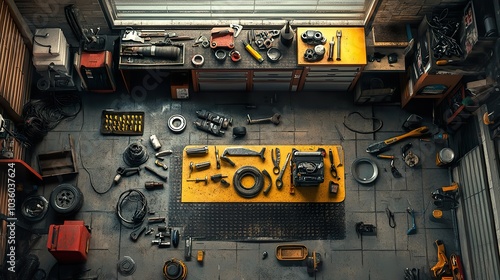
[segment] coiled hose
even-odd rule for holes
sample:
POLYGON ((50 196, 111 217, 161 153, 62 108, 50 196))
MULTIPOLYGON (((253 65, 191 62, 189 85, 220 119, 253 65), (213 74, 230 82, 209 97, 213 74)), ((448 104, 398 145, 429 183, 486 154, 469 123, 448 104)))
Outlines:
POLYGON ((148 212, 148 207, 147 200, 144 194, 139 191, 134 189, 130 189, 122 193, 119 197, 116 207, 116 213, 119 219, 123 225, 128 226, 134 227, 141 224, 144 221, 146 213, 148 212), (133 213, 131 218, 127 218, 123 215, 123 211, 124 207, 128 202, 136 203, 135 209, 133 213))
POLYGON ((250 198, 254 197, 258 195, 262 189, 264 185, 264 177, 262 173, 255 167, 251 166, 243 166, 236 171, 233 180, 233 184, 236 192, 241 196, 245 198, 250 198), (254 177, 254 185, 248 188, 243 186, 241 182, 244 177, 249 176, 254 177))

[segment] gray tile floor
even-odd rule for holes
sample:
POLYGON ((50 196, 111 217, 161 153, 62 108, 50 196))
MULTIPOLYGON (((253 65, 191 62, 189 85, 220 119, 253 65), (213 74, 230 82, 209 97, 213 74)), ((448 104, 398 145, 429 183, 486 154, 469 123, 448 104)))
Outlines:
MULTIPOLYGON (((351 95, 342 93, 239 93, 196 93, 188 100, 171 100, 167 85, 160 84, 143 95, 129 96, 122 91, 110 94, 82 93, 84 109, 74 120, 62 122, 37 148, 37 153, 69 148, 68 133, 74 137, 80 174, 73 182, 83 191, 85 199, 84 206, 75 218, 82 219, 93 228, 88 260, 84 266, 88 271, 83 276, 99 275, 99 279, 161 279, 163 263, 170 258, 184 259, 183 239, 179 248, 158 248, 150 244, 151 238, 142 236, 135 244, 129 238, 130 230, 120 225, 114 211, 117 198, 124 190, 132 188, 143 189, 144 181, 153 179, 146 174, 126 178, 107 194, 99 195, 92 191, 88 175, 82 168, 83 163, 90 171, 94 186, 102 191, 108 187, 118 167, 123 166, 122 154, 128 144, 140 138, 124 136, 102 136, 99 131, 101 110, 109 108, 123 111, 138 110, 146 112, 145 141, 152 134, 156 134, 164 147, 169 147, 180 156, 184 144, 342 144, 345 150, 346 193, 345 206, 346 237, 342 240, 301 240, 295 241, 321 253, 323 260, 322 266, 314 279, 404 279, 404 267, 421 268, 421 279, 429 279, 429 268, 436 263, 437 257, 433 242, 437 239, 444 240, 448 253, 458 250, 448 212, 444 223, 434 223, 428 218, 433 209, 430 193, 435 189, 450 184, 448 169, 435 166, 435 154, 441 147, 433 143, 410 139, 394 145, 390 153, 398 155, 403 144, 412 141, 413 151, 420 157, 421 165, 411 169, 398 159, 395 164, 404 177, 396 179, 391 175, 389 161, 374 158, 381 172, 374 185, 360 186, 351 175, 350 165, 357 157, 373 157, 365 152, 367 146, 377 140, 383 140, 402 133, 401 125, 409 114, 396 105, 375 105, 357 106, 353 104, 351 95), (277 126, 264 124, 248 126, 246 139, 236 140, 229 135, 216 137, 195 129, 193 124, 196 109, 208 109, 234 118, 235 126, 246 125, 246 114, 257 117, 269 116, 276 111, 282 114, 282 123, 277 126), (345 116, 352 110, 381 119, 385 125, 375 135, 354 133, 346 129, 342 124, 345 116), (183 114, 188 120, 188 128, 181 134, 172 134, 167 128, 166 121, 171 114, 183 114), (137 270, 132 276, 124 277, 117 272, 117 261, 124 256, 131 256, 137 264, 137 270), (360 221, 377 226, 377 235, 358 238, 353 225, 360 221), (416 212, 417 233, 412 235, 405 234, 411 223, 406 211, 409 204, 416 212), (390 228, 385 210, 388 206, 395 214, 396 228, 390 228), (248 109, 234 103, 250 103, 256 105, 257 109, 248 109), (335 128, 335 124, 339 127, 344 141, 335 128)), ((193 243, 193 252, 205 250, 205 261, 201 265, 194 260, 187 262, 188 279, 309 279, 304 263, 283 264, 276 260, 274 253, 277 243, 251 243, 198 240, 193 243), (268 259, 261 259, 264 251, 270 252, 268 259)), ((163 191, 145 192, 150 204, 159 214, 168 215, 168 184, 163 191)), ((33 248, 33 252, 40 256, 42 268, 48 272, 56 261, 46 250, 47 235, 43 235, 33 248)), ((50 212, 48 217, 33 226, 43 229, 54 222, 54 213, 50 212)), ((361 129, 373 129, 374 123, 359 119, 354 124, 361 129)), ((47 198, 56 184, 49 184, 39 189, 47 198)), ((31 163, 36 166, 36 159, 31 163)))

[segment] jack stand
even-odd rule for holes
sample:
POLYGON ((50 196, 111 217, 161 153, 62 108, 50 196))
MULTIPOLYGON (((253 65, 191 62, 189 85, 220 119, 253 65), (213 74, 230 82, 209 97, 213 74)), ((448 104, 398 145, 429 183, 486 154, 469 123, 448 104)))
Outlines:
POLYGON ((437 249, 437 255, 438 261, 431 269, 432 273, 435 278, 440 279, 440 277, 447 273, 449 269, 449 262, 447 257, 446 256, 445 248, 444 244, 442 240, 437 240, 434 242, 437 249))

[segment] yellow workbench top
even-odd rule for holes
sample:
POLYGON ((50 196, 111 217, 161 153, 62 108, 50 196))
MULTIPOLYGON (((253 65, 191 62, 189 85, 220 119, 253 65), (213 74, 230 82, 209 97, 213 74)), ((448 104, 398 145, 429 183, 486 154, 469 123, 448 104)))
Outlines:
POLYGON ((361 66, 367 64, 367 59, 365 38, 364 27, 298 27, 296 35, 297 37, 297 58, 299 66, 361 66), (306 30, 311 30, 320 31, 327 40, 327 41, 324 45, 326 52, 322 60, 314 62, 309 62, 304 59, 304 53, 309 48, 315 47, 307 44, 302 41, 301 36, 306 30), (337 45, 338 43, 336 35, 337 30, 342 30, 341 43, 341 61, 336 60, 337 56, 337 45), (328 62, 329 44, 330 40, 334 37, 335 44, 333 49, 334 53, 333 60, 328 62))
MULTIPOLYGON (((208 153, 201 156, 187 156, 186 149, 204 146, 186 146, 183 151, 182 172, 182 187, 181 202, 185 203, 190 202, 202 203, 207 202, 230 203, 242 202, 269 203, 333 203, 342 202, 345 197, 345 185, 343 149, 340 145, 273 145, 219 146, 208 145, 208 153), (318 186, 294 187, 295 193, 291 194, 290 166, 288 161, 283 178, 283 187, 279 190, 275 184, 277 176, 273 172, 273 163, 271 157, 271 149, 280 148, 281 155, 280 170, 283 166, 288 153, 295 149, 302 152, 312 152, 322 148, 327 152, 324 158, 324 182, 318 186), (243 198, 234 190, 233 177, 236 171, 243 166, 253 166, 260 170, 266 169, 272 177, 272 188, 266 196, 263 192, 270 182, 265 178, 263 190, 254 198, 243 198), (242 147, 254 151, 259 152, 266 147, 264 162, 257 156, 227 156, 236 164, 235 168, 221 160, 221 169, 216 169, 215 147, 219 150, 219 155, 222 156, 226 148, 242 147), (215 174, 220 174, 229 176, 225 180, 231 184, 228 188, 219 183, 212 182, 209 177, 215 174), (328 155, 329 148, 332 150, 339 180, 333 178, 330 173, 330 163, 328 155), (211 162, 210 169, 190 172, 190 162, 194 164, 207 161, 211 162), (331 180, 339 184, 338 192, 334 195, 329 193, 329 184, 331 180), (201 182, 186 181, 190 179, 203 179, 208 176, 208 185, 201 182)), ((242 180, 242 185, 248 187, 253 186, 253 179, 246 176, 242 180)))

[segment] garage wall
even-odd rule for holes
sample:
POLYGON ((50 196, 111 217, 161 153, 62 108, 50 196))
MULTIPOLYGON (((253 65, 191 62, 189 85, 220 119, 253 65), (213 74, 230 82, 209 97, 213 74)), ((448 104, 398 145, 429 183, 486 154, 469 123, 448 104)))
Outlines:
MULTIPOLYGON (((109 33, 108 25, 105 18, 98 0, 15 0, 18 8, 31 29, 46 27, 61 27, 63 31, 70 43, 74 44, 75 42, 68 24, 59 24, 66 21, 64 14, 64 6, 71 4, 75 4, 80 11, 79 16, 84 27, 93 28, 100 26, 103 33, 109 33)), ((400 22, 407 23, 416 23, 420 22, 424 15, 432 12, 434 8, 442 5, 451 6, 460 4, 461 6, 467 1, 461 0, 381 0, 378 12, 375 17, 374 23, 400 22)))

